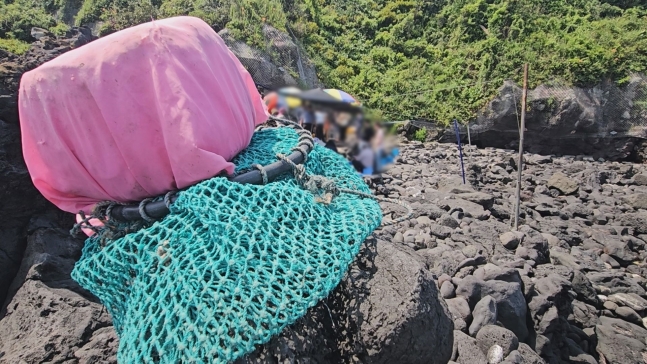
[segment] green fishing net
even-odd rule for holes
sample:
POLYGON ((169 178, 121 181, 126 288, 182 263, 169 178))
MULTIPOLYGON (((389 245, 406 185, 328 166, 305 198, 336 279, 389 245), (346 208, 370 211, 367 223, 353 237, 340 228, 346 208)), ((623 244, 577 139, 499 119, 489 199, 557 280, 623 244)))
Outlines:
MULTIPOLYGON (((119 363, 197 363, 230 362, 247 354, 302 316, 338 284, 367 236, 380 224, 382 216, 377 201, 342 192, 328 204, 316 202, 315 195, 299 186, 292 173, 288 173, 280 179, 262 186, 235 183, 223 178, 212 178, 180 192, 168 216, 150 226, 105 244, 95 237, 87 240, 81 257, 71 275, 82 286, 96 295, 109 310, 119 337, 118 359, 119 363)), ((276 153, 289 154, 299 138, 291 128, 272 128, 256 132, 249 147, 235 159, 239 172, 256 163, 266 165, 277 160, 276 153)), ((345 159, 326 148, 316 146, 309 155, 305 167, 308 174, 329 177, 340 187, 369 193, 369 189, 345 159)))

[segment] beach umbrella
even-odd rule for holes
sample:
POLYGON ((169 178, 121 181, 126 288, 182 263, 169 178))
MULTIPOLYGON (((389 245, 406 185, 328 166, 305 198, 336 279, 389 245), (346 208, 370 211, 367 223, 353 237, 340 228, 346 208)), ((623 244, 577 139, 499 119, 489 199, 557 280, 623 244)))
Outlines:
POLYGON ((361 107, 361 103, 351 95, 344 91, 336 89, 325 89, 324 91, 336 99, 352 105, 357 107, 361 107))
POLYGON ((299 88, 292 86, 289 87, 285 87, 278 90, 278 93, 285 96, 292 96, 300 94, 302 92, 299 88))
POLYGON ((280 96, 279 104, 284 105, 282 106, 287 106, 287 108, 292 109, 296 108, 300 106, 301 106, 301 101, 299 98, 292 96, 280 96))
POLYGON ((354 104, 347 102, 335 97, 321 89, 318 88, 306 91, 305 91, 298 95, 299 98, 304 101, 307 101, 313 104, 327 107, 334 110, 343 111, 356 112, 360 110, 360 103, 354 104))
POLYGON ((285 87, 278 90, 279 98, 279 104, 290 109, 293 109, 301 106, 301 100, 297 97, 302 92, 299 88, 295 87, 285 87))

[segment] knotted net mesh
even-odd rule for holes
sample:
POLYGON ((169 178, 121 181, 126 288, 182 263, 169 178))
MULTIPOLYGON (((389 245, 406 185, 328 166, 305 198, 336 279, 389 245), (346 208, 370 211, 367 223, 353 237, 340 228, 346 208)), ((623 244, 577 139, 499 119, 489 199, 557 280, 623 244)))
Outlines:
MULTIPOLYGON (((179 193, 169 215, 150 226, 102 246, 97 238, 87 239, 82 256, 71 275, 77 282, 100 298, 111 314, 119 337, 118 359, 119 363, 204 363, 232 361, 254 350, 255 345, 264 343, 303 315, 339 283, 364 240, 381 222, 380 206, 373 200, 342 192, 329 204, 317 203, 312 193, 301 188, 291 173, 275 181, 261 186, 234 183, 224 178, 212 178, 179 193)), ((249 147, 236 158, 235 162, 241 171, 254 163, 266 164, 276 161, 276 153, 288 153, 297 142, 297 134, 289 128, 274 128, 256 132, 249 147)), ((342 188, 351 188, 369 194, 369 189, 344 158, 327 149, 317 146, 309 155, 305 166, 307 173, 331 178, 342 188)))

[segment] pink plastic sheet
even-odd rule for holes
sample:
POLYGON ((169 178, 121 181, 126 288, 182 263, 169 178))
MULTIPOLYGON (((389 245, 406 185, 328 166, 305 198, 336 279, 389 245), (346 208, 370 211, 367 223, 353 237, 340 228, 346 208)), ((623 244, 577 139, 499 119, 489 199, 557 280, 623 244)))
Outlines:
POLYGON ((97 202, 107 200, 130 202, 162 194, 168 191, 186 187, 225 171, 232 174, 235 166, 229 161, 249 144, 255 126, 264 122, 268 118, 262 100, 250 75, 217 34, 202 20, 191 17, 177 17, 144 24, 118 32, 67 53, 25 74, 22 79, 19 96, 19 108, 22 132, 23 154, 34 184, 45 197, 61 209, 70 212, 84 211, 89 214, 97 202))

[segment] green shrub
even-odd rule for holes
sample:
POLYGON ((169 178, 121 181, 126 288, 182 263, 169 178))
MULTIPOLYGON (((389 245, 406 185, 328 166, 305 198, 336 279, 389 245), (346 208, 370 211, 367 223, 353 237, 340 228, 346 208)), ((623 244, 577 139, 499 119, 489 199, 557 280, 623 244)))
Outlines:
POLYGON ((48 14, 39 1, 35 0, 16 0, 10 3, 0 2, 0 38, 9 39, 15 39, 28 42, 33 40, 31 36, 31 27, 37 27, 47 29, 56 25, 56 22, 51 14, 48 14))
POLYGON ((63 23, 58 23, 58 24, 54 26, 49 28, 49 31, 55 35, 60 37, 65 36, 66 33, 70 30, 69 26, 63 23))
POLYGON ((417 130, 414 135, 414 140, 420 141, 421 142, 425 142, 427 138, 427 134, 428 134, 427 130, 424 126, 423 128, 417 130))
POLYGON ((322 0, 309 2, 304 0, 307 10, 291 6, 289 18, 301 22, 316 22, 303 36, 309 55, 315 60, 322 79, 329 86, 346 90, 361 99, 367 106, 379 109, 390 119, 427 118, 447 124, 453 119, 468 120, 494 96, 504 80, 511 79, 520 83, 523 63, 530 63, 530 87, 555 79, 582 86, 594 84, 605 78, 622 79, 632 72, 645 72, 647 68, 647 14, 639 1, 555 0, 466 0, 458 1, 392 0, 388 1, 368 0, 322 0))
POLYGON ((25 53, 30 47, 29 43, 16 39, 0 39, 0 49, 7 51, 11 53, 19 55, 25 53))

